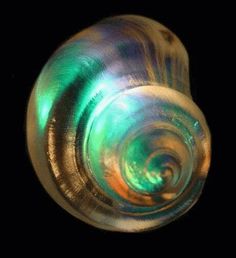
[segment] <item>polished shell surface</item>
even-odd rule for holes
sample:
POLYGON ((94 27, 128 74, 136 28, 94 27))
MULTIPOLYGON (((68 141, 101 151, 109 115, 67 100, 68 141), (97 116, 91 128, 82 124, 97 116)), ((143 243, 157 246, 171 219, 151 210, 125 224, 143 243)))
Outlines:
POLYGON ((138 16, 128 15, 109 18, 77 34, 63 44, 51 57, 42 70, 34 86, 29 102, 27 116, 27 138, 29 153, 36 172, 44 187, 55 201, 71 214, 80 219, 99 228, 116 231, 137 232, 157 228, 170 222, 186 212, 197 200, 202 190, 210 164, 210 134, 203 114, 192 100, 190 92, 188 58, 186 50, 176 35, 160 24, 150 19, 138 16))

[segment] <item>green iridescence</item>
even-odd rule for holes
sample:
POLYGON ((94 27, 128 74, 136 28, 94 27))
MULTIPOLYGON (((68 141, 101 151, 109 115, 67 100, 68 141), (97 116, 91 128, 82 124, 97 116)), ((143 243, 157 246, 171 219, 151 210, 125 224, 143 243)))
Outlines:
POLYGON ((75 35, 60 47, 49 60, 41 72, 31 95, 27 115, 27 139, 30 155, 37 174, 45 188, 55 201, 76 217, 95 226, 105 229, 132 232, 143 231, 164 225, 179 216, 190 208, 198 198, 206 177, 210 159, 210 136, 203 116, 191 100, 188 71, 188 57, 185 49, 177 37, 162 25, 143 17, 131 16, 122 16, 107 19, 75 35))
POLYGON ((146 193, 155 193, 159 191, 164 187, 168 180, 168 177, 171 176, 171 169, 168 164, 171 160, 173 158, 169 155, 161 153, 161 150, 155 152, 155 151, 152 147, 152 139, 156 137, 152 134, 143 134, 143 135, 132 141, 128 147, 127 154, 125 157, 126 168, 124 172, 124 176, 126 180, 130 187, 136 191, 146 193))
POLYGON ((99 76, 103 70, 103 66, 100 60, 95 57, 90 57, 89 53, 86 55, 84 44, 76 42, 68 44, 56 52, 54 58, 51 58, 42 71, 36 83, 36 91, 35 96, 37 111, 39 128, 41 133, 45 130, 51 111, 56 103, 66 91, 73 87, 77 87, 79 95, 74 108, 76 115, 72 124, 76 126, 88 103, 98 92, 103 91, 103 95, 107 91, 108 95, 113 90, 112 83, 112 79, 108 76, 99 76))
MULTIPOLYGON (((135 191, 147 193, 154 193, 158 191, 162 188, 165 183, 165 181, 162 175, 166 168, 161 164, 163 164, 163 160, 159 157, 160 158, 156 158, 155 162, 148 166, 148 168, 144 168, 143 165, 145 164, 145 160, 140 159, 138 162, 135 161, 136 159, 132 161, 133 165, 132 167, 128 167, 126 173, 126 177, 129 184, 135 191)), ((140 155, 136 155, 138 159, 140 155)))
MULTIPOLYGON (((85 131, 84 147, 87 143, 88 134, 90 138, 87 149, 83 149, 83 158, 86 159, 89 154, 90 165, 92 169, 94 177, 100 186, 112 197, 118 200, 124 200, 120 195, 115 192, 104 178, 113 172, 108 169, 109 165, 115 163, 119 165, 120 160, 115 160, 116 154, 114 151, 110 156, 115 145, 117 148, 116 152, 119 152, 119 146, 116 146, 126 135, 141 123, 143 119, 148 119, 149 114, 144 114, 142 110, 146 109, 146 100, 141 97, 124 97, 117 101, 114 96, 121 90, 123 86, 117 86, 117 81, 109 73, 105 73, 102 62, 97 58, 86 53, 83 43, 70 43, 57 51, 55 55, 44 68, 36 84, 36 108, 38 117, 39 131, 43 133, 47 125, 52 110, 63 94, 71 88, 78 87, 78 97, 74 104, 70 122, 70 126, 74 131, 78 126, 79 122, 85 110, 94 99, 94 105, 89 110, 89 115, 85 131), (96 104, 96 96, 101 92, 104 100, 96 104), (101 164, 101 157, 106 157, 107 164, 101 164), (106 106, 115 99, 115 103, 111 108, 106 106), (91 128, 93 128, 92 135, 90 135, 91 128)), ((138 192, 147 193, 153 193, 162 190, 167 181, 170 169, 166 165, 168 157, 160 155, 146 166, 145 163, 150 153, 145 153, 148 148, 144 148, 142 143, 138 143, 136 152, 127 156, 125 173, 122 169, 121 173, 129 187, 138 192), (130 167, 130 163, 135 164, 130 167)), ((168 104, 164 102, 160 104, 164 113, 172 112, 176 117, 181 116, 194 123, 191 117, 181 109, 172 105, 171 110, 168 104)), ((180 124, 178 120, 173 119, 172 121, 184 134, 186 139, 192 140, 191 135, 184 126, 180 124)), ((156 117, 157 121, 163 119, 156 117)))
MULTIPOLYGON (((173 155, 161 150, 156 152, 155 156, 151 156, 158 148, 158 144, 153 144, 154 139, 166 137, 165 142, 168 142, 170 135, 159 132, 154 128, 153 133, 145 132, 145 123, 150 129, 150 123, 157 122, 171 123, 179 129, 183 133, 186 140, 190 139, 191 135, 186 126, 180 123, 178 117, 184 117, 186 122, 192 124, 193 118, 182 109, 170 103, 156 99, 152 94, 143 95, 137 88, 134 92, 128 90, 125 94, 116 95, 103 101, 97 106, 92 114, 88 123, 87 137, 84 142, 85 146, 84 157, 89 157, 89 166, 93 172, 93 175, 98 183, 106 193, 113 198, 120 201, 126 201, 112 189, 108 182, 109 178, 113 176, 114 170, 121 169, 121 175, 129 188, 137 192, 145 194, 155 194, 163 189, 172 179, 176 174, 181 173, 181 169, 180 165, 173 155), (143 134, 135 140, 129 141, 136 129, 141 129, 143 134), (154 112, 149 112, 152 107, 154 112), (127 145, 123 142, 128 141, 127 145), (122 148, 124 143, 125 149, 122 148), (119 143, 123 144, 120 147, 119 143)), ((146 93, 151 87, 146 87, 146 93)))
POLYGON ((40 75, 36 84, 36 102, 37 112, 39 123, 40 131, 43 132, 47 124, 50 112, 54 104, 60 97, 67 89, 71 83, 76 77, 79 71, 79 66, 77 66, 77 60, 75 59, 76 53, 79 53, 78 46, 75 45, 72 49, 58 50, 57 54, 60 55, 53 58, 48 62, 44 68, 40 75))
MULTIPOLYGON (((109 186, 107 180, 103 178, 109 178, 113 172, 110 166, 115 165, 119 162, 117 159, 119 150, 116 149, 121 141, 121 139, 125 137, 132 123, 132 118, 130 116, 140 105, 137 100, 129 98, 124 96, 122 100, 116 99, 116 96, 106 99, 97 106, 90 118, 87 126, 91 131, 87 130, 87 135, 90 137, 84 141, 85 145, 88 145, 87 149, 84 153, 85 155, 90 157, 90 165, 94 174, 94 176, 99 184, 109 195, 118 200, 122 200, 122 198, 109 186), (115 155, 114 150, 117 150, 115 155), (100 161, 102 157, 103 161, 100 161)), ((135 122, 135 117, 133 119, 135 122)))

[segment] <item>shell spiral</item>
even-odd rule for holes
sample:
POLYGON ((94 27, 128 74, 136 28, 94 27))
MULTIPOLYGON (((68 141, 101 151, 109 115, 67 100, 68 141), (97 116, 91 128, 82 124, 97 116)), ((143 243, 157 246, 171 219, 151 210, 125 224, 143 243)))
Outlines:
POLYGON ((138 16, 127 15, 109 18, 75 35, 61 46, 52 56, 44 67, 35 84, 29 102, 27 116, 27 138, 29 153, 34 167, 43 186, 57 203, 74 216, 90 224, 103 229, 117 231, 136 232, 154 229, 166 224, 183 214, 195 203, 201 192, 208 172, 210 160, 210 134, 203 114, 192 100, 189 85, 188 58, 186 50, 178 38, 164 26, 150 19, 138 16))

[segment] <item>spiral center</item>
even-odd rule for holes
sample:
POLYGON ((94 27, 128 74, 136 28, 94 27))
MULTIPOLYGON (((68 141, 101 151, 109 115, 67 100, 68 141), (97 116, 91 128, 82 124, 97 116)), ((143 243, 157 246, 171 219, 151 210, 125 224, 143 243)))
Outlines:
POLYGON ((171 185, 174 185, 179 177, 181 171, 181 167, 177 156, 172 150, 165 148, 159 148, 153 140, 156 133, 156 137, 163 137, 162 133, 158 132, 152 133, 143 134, 135 139, 129 144, 128 149, 125 156, 125 167, 123 173, 124 178, 126 182, 134 191, 139 192, 143 194, 155 194, 162 191, 171 185))
POLYGON ((128 90, 124 93, 118 94, 102 103, 93 113, 88 124, 88 128, 84 144, 84 160, 86 160, 86 167, 91 173, 91 179, 96 181, 98 185, 107 195, 124 204, 121 209, 126 209, 131 203, 134 209, 139 210, 141 206, 146 207, 163 206, 175 199, 182 194, 189 182, 193 170, 192 151, 187 140, 191 134, 188 131, 182 124, 182 117, 177 108, 170 103, 161 99, 161 95, 156 86, 145 86, 128 90))

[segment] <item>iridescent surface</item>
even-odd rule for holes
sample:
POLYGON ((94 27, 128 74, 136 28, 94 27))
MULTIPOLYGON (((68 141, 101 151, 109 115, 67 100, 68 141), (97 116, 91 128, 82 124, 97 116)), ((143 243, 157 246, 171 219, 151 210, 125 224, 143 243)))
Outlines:
POLYGON ((148 230, 159 227, 173 220, 188 210, 199 197, 208 171, 210 160, 210 136, 206 122, 201 112, 191 99, 188 75, 188 57, 183 45, 175 35, 162 25, 147 18, 129 15, 109 18, 75 35, 55 52, 43 69, 37 80, 29 102, 27 118, 27 136, 29 152, 35 169, 42 184, 56 202, 73 215, 94 226, 109 230, 132 232, 148 230))

